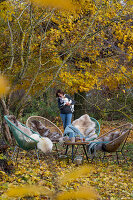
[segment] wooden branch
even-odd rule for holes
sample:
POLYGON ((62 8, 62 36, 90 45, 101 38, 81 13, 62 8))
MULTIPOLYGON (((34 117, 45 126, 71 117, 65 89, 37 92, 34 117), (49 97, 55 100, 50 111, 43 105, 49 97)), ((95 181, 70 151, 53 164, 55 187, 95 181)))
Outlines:
POLYGON ((10 39, 11 53, 11 58, 10 67, 7 69, 11 69, 13 65, 14 57, 14 53, 13 40, 13 35, 12 30, 10 25, 9 20, 7 20, 10 33, 10 39))

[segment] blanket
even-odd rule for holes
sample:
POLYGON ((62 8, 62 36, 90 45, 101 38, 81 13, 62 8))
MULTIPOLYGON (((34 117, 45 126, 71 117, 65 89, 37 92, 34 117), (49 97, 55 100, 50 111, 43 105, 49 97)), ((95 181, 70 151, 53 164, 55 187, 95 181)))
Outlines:
POLYGON ((81 133, 79 129, 78 129, 72 125, 69 125, 65 128, 64 133, 64 137, 67 136, 70 138, 73 137, 80 136, 80 138, 83 138, 84 137, 82 133, 81 133))

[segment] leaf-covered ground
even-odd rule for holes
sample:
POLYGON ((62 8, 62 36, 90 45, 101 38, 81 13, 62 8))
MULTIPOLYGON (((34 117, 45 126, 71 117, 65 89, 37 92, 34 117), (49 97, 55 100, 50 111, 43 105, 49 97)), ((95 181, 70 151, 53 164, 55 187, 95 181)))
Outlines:
MULTIPOLYGON (((2 171, 0 171, 0 189, 1 199, 66 199, 71 199, 75 194, 76 199, 83 199, 116 200, 124 200, 133 199, 133 177, 132 158, 133 142, 132 133, 131 133, 126 147, 125 152, 128 162, 128 165, 124 160, 120 160, 119 166, 116 161, 113 157, 107 157, 103 163, 100 159, 96 159, 91 163, 90 161, 89 163, 84 159, 83 165, 79 166, 73 165, 70 159, 68 164, 66 161, 60 161, 57 156, 55 148, 52 153, 48 155, 40 155, 41 168, 36 157, 36 155, 30 154, 27 155, 24 151, 21 151, 18 158, 17 163, 13 162, 13 169, 10 175, 9 175, 2 171), (30 190, 30 195, 26 192, 30 190), (75 191, 79 191, 78 193, 74 193, 75 191), (16 187, 16 189, 13 188, 16 187)), ((64 149, 60 149, 62 154, 64 151, 64 149)), ((9 154, 13 152, 9 149, 9 154)), ((106 130, 107 129, 111 128, 106 126, 106 130)), ((105 131, 104 130, 105 127, 100 130, 105 131)), ((83 152, 81 150, 80 154, 83 152)))

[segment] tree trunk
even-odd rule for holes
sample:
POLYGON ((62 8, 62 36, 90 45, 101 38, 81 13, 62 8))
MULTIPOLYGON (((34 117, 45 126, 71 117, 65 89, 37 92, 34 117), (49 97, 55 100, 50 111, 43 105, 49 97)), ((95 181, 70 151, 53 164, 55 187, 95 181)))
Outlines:
POLYGON ((9 115, 9 111, 6 104, 4 99, 2 98, 0 98, 0 102, 2 109, 1 110, 2 116, 1 114, 2 118, 2 132, 4 137, 9 143, 10 145, 12 143, 12 139, 9 128, 4 118, 4 115, 9 115))
POLYGON ((84 99, 85 97, 86 99, 86 93, 84 92, 81 93, 80 91, 79 93, 75 93, 74 96, 75 103, 76 101, 74 108, 75 106, 74 119, 74 120, 80 117, 86 113, 86 103, 84 99))

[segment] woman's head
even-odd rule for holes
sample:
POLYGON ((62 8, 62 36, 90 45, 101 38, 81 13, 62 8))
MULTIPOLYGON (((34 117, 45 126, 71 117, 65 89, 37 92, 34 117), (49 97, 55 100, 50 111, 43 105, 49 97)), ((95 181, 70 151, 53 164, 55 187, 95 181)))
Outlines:
POLYGON ((56 92, 56 97, 60 97, 64 96, 64 92, 60 89, 59 88, 56 92))

